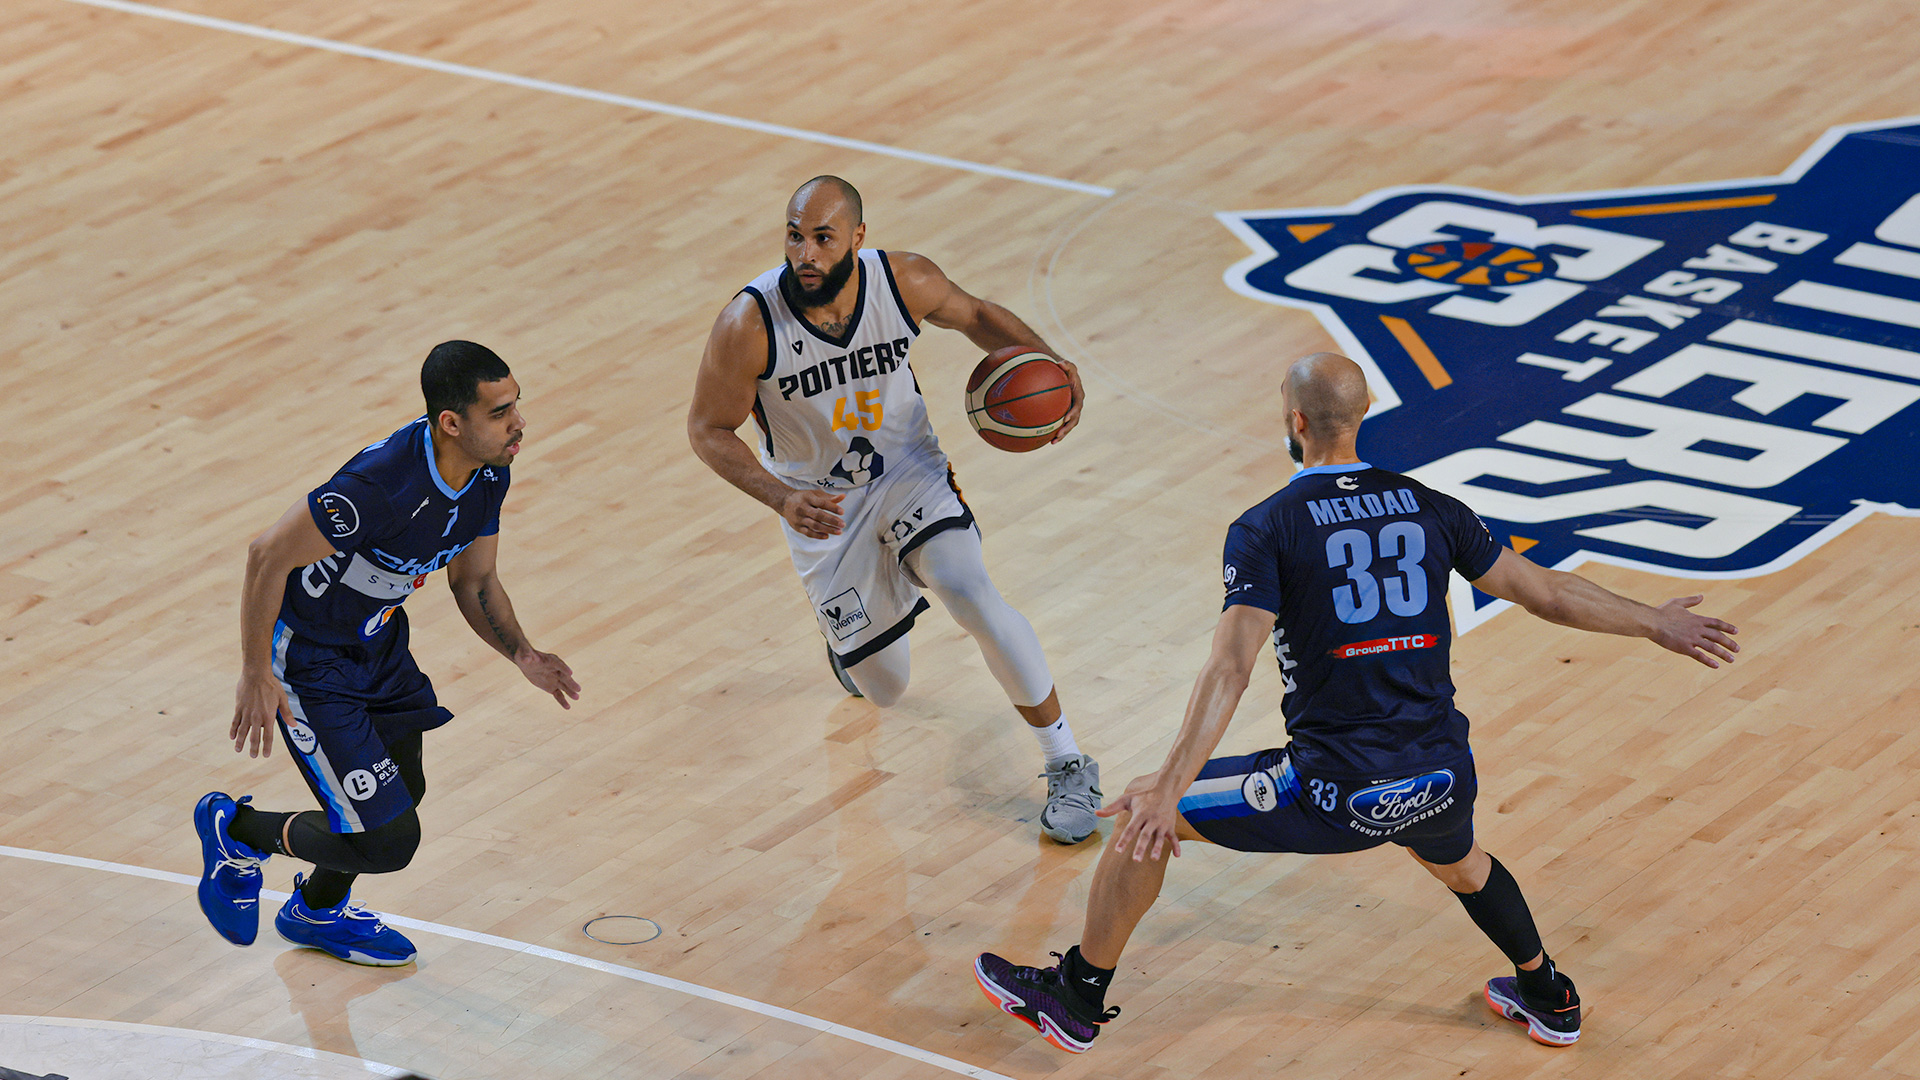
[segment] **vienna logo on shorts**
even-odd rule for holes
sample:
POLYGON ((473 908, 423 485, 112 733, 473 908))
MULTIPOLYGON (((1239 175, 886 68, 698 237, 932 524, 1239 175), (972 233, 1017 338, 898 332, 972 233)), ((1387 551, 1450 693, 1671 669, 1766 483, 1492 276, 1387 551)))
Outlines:
MULTIPOLYGON (((1369 460, 1459 498, 1481 514, 1501 543, 1563 570, 1591 560, 1693 578, 1745 577, 1781 570, 1873 512, 1920 517, 1920 260, 1920 118, 1832 128, 1779 177, 1562 195, 1514 196, 1463 187, 1407 186, 1372 192, 1343 207, 1226 213, 1218 217, 1255 252, 1226 272, 1226 283, 1248 297, 1312 311, 1364 370, 1376 400, 1368 415, 1369 460)), ((1456 580, 1451 598, 1458 627, 1465 632, 1506 606, 1456 580)))
POLYGON ((1410 822, 1424 811, 1442 805, 1453 788, 1455 776, 1450 770, 1442 770, 1406 779, 1373 785, 1353 793, 1348 800, 1348 810, 1356 818, 1375 825, 1390 827, 1410 822))
POLYGON ((328 530, 333 538, 344 538, 358 531, 359 521, 357 509, 351 500, 344 495, 337 492, 326 492, 319 497, 318 504, 326 519, 328 530))
POLYGON ((841 641, 869 627, 870 621, 857 590, 851 588, 834 597, 820 607, 820 613, 832 631, 836 639, 841 641))

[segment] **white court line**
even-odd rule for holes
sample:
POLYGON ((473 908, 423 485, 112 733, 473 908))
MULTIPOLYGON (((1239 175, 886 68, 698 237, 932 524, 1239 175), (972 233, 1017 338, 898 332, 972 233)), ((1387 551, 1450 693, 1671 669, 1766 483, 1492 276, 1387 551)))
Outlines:
POLYGON ((0 1015, 0 1024, 17 1024, 22 1026, 97 1029, 141 1034, 173 1036, 283 1054, 303 1059, 361 1066, 365 1071, 392 1078, 409 1076, 408 1070, 356 1057, 311 1048, 204 1030, 80 1018, 15 1015, 0 1015))
MULTIPOLYGON (((691 996, 793 1024, 915 1060, 975 1080, 1013 1080, 1002 1074, 856 1029, 760 1001, 634 968, 479 932, 383 913, 383 920, 392 925, 475 943, 599 972, 691 996)), ((0 845, 0 856, 109 872, 197 887, 198 877, 113 862, 0 845)), ((264 889, 261 896, 283 902, 290 894, 264 889)))
POLYGON ((1111 197, 1116 189, 840 136, 554 82, 252 25, 240 22, 124 0, 66 0, 74 3, 394 64, 470 78, 766 134, 1102 197, 1111 197))

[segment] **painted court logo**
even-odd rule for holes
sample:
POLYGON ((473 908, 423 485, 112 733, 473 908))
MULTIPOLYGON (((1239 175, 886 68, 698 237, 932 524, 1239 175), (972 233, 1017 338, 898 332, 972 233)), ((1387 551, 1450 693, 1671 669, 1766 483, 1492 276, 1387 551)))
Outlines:
MULTIPOLYGON (((1873 512, 1920 516, 1920 207, 1920 119, 1833 128, 1779 178, 1555 196, 1513 196, 1457 187, 1402 187, 1371 193, 1342 208, 1220 214, 1255 253, 1227 271, 1228 285, 1259 300, 1312 310, 1349 355, 1364 366, 1376 398, 1359 448, 1370 463, 1408 474, 1473 506, 1502 542, 1561 569, 1594 560, 1696 578, 1751 576, 1779 570, 1873 512)), ((1455 620, 1466 631, 1506 605, 1454 581, 1455 620)))

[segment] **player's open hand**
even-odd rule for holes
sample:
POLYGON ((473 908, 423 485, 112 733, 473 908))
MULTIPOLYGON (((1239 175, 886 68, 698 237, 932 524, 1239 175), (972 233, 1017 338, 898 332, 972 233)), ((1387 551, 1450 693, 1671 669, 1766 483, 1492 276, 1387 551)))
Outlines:
POLYGON ((1125 813, 1131 816, 1111 841, 1116 850, 1138 862, 1146 858, 1158 862, 1169 848, 1173 857, 1182 854, 1178 833, 1178 798, 1169 799, 1156 788, 1158 773, 1135 779, 1129 786, 1127 791, 1097 812, 1098 817, 1112 817, 1125 813))
POLYGON ((271 674, 263 676, 243 675, 236 688, 236 707, 229 734, 236 753, 248 748, 250 757, 271 756, 277 716, 292 716, 291 708, 284 687, 271 674))
POLYGON ((794 530, 812 539, 822 539, 841 534, 844 524, 839 507, 845 496, 818 490, 797 490, 787 496, 781 507, 781 515, 794 530))
POLYGON ((1066 359, 1055 356, 1055 360, 1066 372, 1070 381, 1071 395, 1070 407, 1061 425, 1050 442, 1056 443, 1062 440, 1076 426, 1079 421, 1085 397, 1084 387, 1076 365, 1066 359))
POLYGON ((1655 627, 1648 637, 1664 648, 1691 658, 1710 668, 1718 668, 1721 661, 1732 663, 1740 647, 1731 635, 1739 633, 1737 627, 1720 619, 1704 616, 1688 610, 1703 601, 1702 595, 1671 599, 1658 608, 1655 627))
POLYGON ((555 654, 541 652, 528 647, 514 657, 514 661, 528 681, 543 691, 549 693, 561 707, 570 709, 570 700, 577 700, 580 695, 580 686, 573 676, 570 666, 555 654))

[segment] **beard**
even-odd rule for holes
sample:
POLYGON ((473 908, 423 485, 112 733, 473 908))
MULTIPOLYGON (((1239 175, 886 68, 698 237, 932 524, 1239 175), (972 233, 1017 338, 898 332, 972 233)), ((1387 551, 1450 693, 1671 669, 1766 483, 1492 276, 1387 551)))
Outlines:
POLYGON ((1299 443, 1298 444, 1289 433, 1286 438, 1288 453, 1291 459, 1296 463, 1303 464, 1303 451, 1299 443))
POLYGON ((803 310, 821 307, 831 303, 836 299, 852 275, 855 265, 855 251, 849 250, 845 256, 825 273, 819 285, 811 289, 805 288, 794 273, 790 264, 786 285, 791 299, 796 302, 796 307, 803 310))

